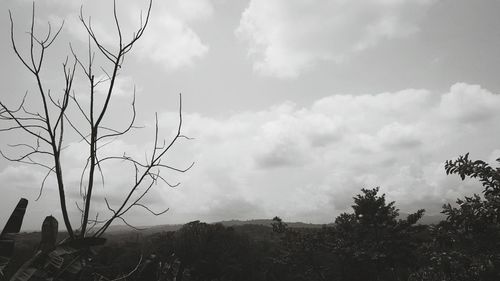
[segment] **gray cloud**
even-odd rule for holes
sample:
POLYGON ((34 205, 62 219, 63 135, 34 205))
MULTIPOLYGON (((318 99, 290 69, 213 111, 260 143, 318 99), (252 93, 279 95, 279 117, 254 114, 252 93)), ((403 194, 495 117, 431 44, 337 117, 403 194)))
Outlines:
POLYGON ((212 202, 211 203, 208 210, 203 216, 207 221, 215 221, 237 219, 262 218, 268 216, 257 203, 253 203, 243 198, 226 198, 224 197, 212 202))
POLYGON ((252 0, 242 15, 236 34, 241 38, 249 42, 249 54, 254 57, 254 69, 262 74, 280 77, 296 77, 305 70, 325 61, 342 61, 353 54, 378 45, 381 41, 396 38, 405 37, 419 31, 418 24, 425 11, 434 1, 426 0, 422 1, 418 0, 393 1, 373 0, 360 2, 332 0, 317 2, 291 1, 274 1, 270 3, 264 0, 252 0))
MULTIPOLYGON (((170 71, 192 66, 196 60, 200 59, 207 54, 209 47, 200 37, 198 33, 193 29, 193 23, 209 20, 214 12, 214 8, 211 0, 183 0, 185 1, 177 0, 173 1, 158 1, 153 3, 152 16, 143 37, 138 42, 132 55, 138 59, 145 59, 152 63, 159 64, 166 70, 170 71)), ((114 48, 118 39, 115 24, 111 16, 112 10, 111 2, 93 6, 89 1, 84 1, 83 5, 84 11, 84 16, 91 15, 93 30, 102 43, 110 49, 114 48)), ((147 1, 121 1, 117 6, 121 27, 125 40, 129 40, 140 24, 140 12, 144 15, 147 8, 147 1)), ((47 17, 56 22, 64 19, 66 23, 66 30, 70 36, 84 43, 88 42, 88 36, 78 17, 80 5, 66 5, 64 1, 53 1, 52 5, 56 5, 63 8, 66 13, 58 13, 51 9, 51 13, 47 17)))
POLYGON ((489 90, 483 89, 478 85, 470 85, 463 83, 456 83, 450 90, 441 100, 440 109, 444 116, 460 123, 475 123, 488 120, 498 116, 496 110, 494 110, 500 106, 500 100, 498 94, 492 94, 489 90))
MULTIPOLYGON (((195 168, 186 174, 164 173, 170 181, 183 183, 178 189, 157 185, 147 202, 157 209, 170 206, 172 211, 161 217, 147 217, 148 224, 194 220, 209 214, 213 219, 224 210, 234 216, 281 215, 287 219, 328 222, 353 203, 351 199, 362 187, 380 186, 404 211, 422 207, 438 211, 442 203, 482 189, 475 181, 465 183, 444 174, 443 161, 471 151, 471 157, 494 160, 499 156, 499 135, 498 62, 496 1, 485 1, 480 5, 467 0, 433 5, 434 1, 396 1, 376 0, 359 3, 346 0, 339 16, 334 10, 342 1, 326 1, 319 4, 306 1, 182 1, 155 2, 154 14, 143 45, 138 45, 128 58, 120 76, 123 80, 116 98, 110 113, 118 113, 116 118, 105 119, 107 125, 124 125, 123 113, 130 112, 128 90, 137 83, 138 125, 146 124, 147 128, 136 132, 134 137, 115 142, 105 147, 103 153, 120 155, 125 152, 143 159, 145 148, 150 147, 155 110, 160 112, 161 133, 168 138, 175 129, 177 118, 177 91, 184 94, 184 133, 197 139, 190 141, 183 140, 168 155, 166 162, 183 168, 196 160, 195 168), (254 75, 251 70, 252 63, 257 72, 266 75, 298 78, 283 80, 254 75), (482 86, 458 83, 447 89, 454 81, 472 81, 482 86), (239 22, 238 36, 245 41, 240 45, 233 36, 239 22), (249 46, 254 51, 249 62, 244 55, 249 46), (222 203, 242 200, 240 212, 237 204, 222 203), (256 207, 258 214, 247 211, 256 207)), ((44 70, 45 84, 56 95, 62 88, 60 70, 61 54, 68 54, 68 39, 84 56, 87 39, 78 21, 72 22, 80 5, 59 0, 37 2, 37 20, 43 33, 47 19, 55 25, 64 17, 66 24, 60 39, 49 52, 44 70)), ((7 39, 0 42, 4 83, 0 83, 1 100, 12 106, 17 105, 26 89, 30 90, 30 103, 37 99, 29 75, 16 59, 7 39)), ((18 168, 3 160, 0 166, 3 193, 0 214, 10 212, 7 202, 16 201, 21 196, 35 198, 43 173, 28 167, 18 168)), ((99 211, 106 210, 101 198, 107 196, 117 203, 130 183, 131 167, 111 163, 106 166, 106 186, 97 185, 96 206, 99 211)), ((68 192, 77 190, 87 148, 77 143, 78 135, 66 138, 67 148, 63 154, 68 192)), ((31 1, 3 1, 0 8, 6 15, 8 7, 13 10, 17 36, 23 54, 30 48, 25 32, 29 26, 31 1)), ((97 33, 112 44, 111 1, 94 5, 88 1, 84 3, 84 14, 92 15, 97 33)), ((49 211, 59 215, 56 187, 50 179, 41 200, 30 204, 29 223, 37 224, 49 211)), ((120 1, 119 14, 127 31, 137 28, 139 11, 148 1, 120 1)), ((7 150, 6 143, 15 143, 27 136, 3 134, 0 143, 7 150)), ((144 226, 145 210, 138 210, 128 217, 134 223, 144 226)), ((86 84, 77 84, 75 88, 84 105, 86 84)), ((9 22, 0 27, 3 38, 9 38, 9 22)))
MULTIPOLYGON (((183 184, 175 190, 159 184, 144 202, 156 210, 170 207, 171 211, 163 217, 151 217, 147 224, 188 221, 201 218, 212 221, 234 218, 248 219, 264 216, 279 215, 289 220, 303 220, 322 223, 333 221, 336 215, 348 209, 354 196, 363 188, 381 187, 381 191, 387 193, 388 199, 396 201, 402 212, 410 212, 422 206, 436 214, 444 202, 454 202, 457 197, 482 190, 475 181, 462 182, 456 177, 444 175, 443 161, 469 151, 474 158, 494 159, 500 148, 494 140, 500 138, 500 130, 492 129, 500 120, 495 106, 488 105, 500 103, 500 96, 478 86, 461 83, 454 85, 445 94, 411 89, 398 92, 356 96, 333 95, 318 100, 308 107, 299 107, 290 103, 284 103, 261 111, 236 113, 220 118, 206 117, 202 115, 185 113, 183 133, 196 139, 192 141, 179 143, 165 161, 181 166, 196 161, 195 167, 186 174, 165 173, 169 180, 183 184), (464 122, 473 122, 474 126, 470 126, 464 131, 464 122), (465 106, 463 100, 470 102, 465 106)), ((133 180, 133 168, 121 163, 102 165, 106 176, 106 185, 97 187, 95 191, 97 212, 106 213, 102 198, 107 197, 114 205, 121 200, 133 180)), ((77 189, 84 156, 81 143, 75 143, 65 150, 64 160, 67 164, 65 173, 73 193, 71 200, 77 200, 77 189)), ((105 147, 102 152, 107 155, 121 155, 124 151, 140 158, 150 143, 140 142, 135 143, 122 140, 105 147)), ((16 179, 36 182, 13 168, 7 168, 0 175, 4 182, 15 183, 16 179)), ((175 125, 176 113, 163 113, 160 118, 161 130, 168 134, 175 125)), ((143 226, 144 211, 139 209, 128 215, 129 222, 143 226)), ((45 204, 53 201, 49 195, 44 195, 45 204)), ((51 195, 56 190, 48 188, 51 195)))
MULTIPOLYGON (((490 131, 489 137, 476 138, 474 134, 481 135, 493 124, 500 121, 500 116, 493 107, 484 108, 483 104, 494 104, 500 100, 499 96, 476 85, 454 84, 447 93, 433 93, 429 91, 411 89, 398 92, 356 96, 334 95, 316 101, 310 107, 298 108, 288 102, 261 112, 234 114, 230 118, 218 119, 204 118, 198 115, 194 118, 186 117, 186 131, 196 136, 199 142, 194 157, 200 152, 209 163, 199 162, 197 174, 188 180, 188 185, 195 185, 200 181, 195 178, 200 173, 211 179, 216 178, 209 166, 228 162, 224 169, 217 171, 237 180, 226 187, 217 187, 218 192, 230 192, 234 194, 244 194, 271 213, 281 213, 290 217, 326 221, 352 204, 352 198, 362 188, 381 186, 382 190, 399 203, 403 211, 418 208, 420 203, 427 202, 426 207, 435 212, 439 210, 443 202, 453 201, 462 194, 467 194, 467 188, 458 180, 444 174, 443 162, 469 150, 480 158, 489 157, 497 147, 488 140, 500 135, 498 130, 490 131), (463 116, 472 116, 467 112, 476 112, 475 105, 481 108, 482 115, 490 117, 474 121, 476 126, 466 132, 462 131, 463 116), (313 140, 326 132, 331 132, 331 140, 318 146, 313 140), (468 107, 462 106, 460 102, 470 96, 475 97, 468 107), (209 138, 215 130, 221 138, 209 138), (235 133, 236 128, 246 128, 235 133)), ((214 180, 212 185, 217 186, 218 181, 214 180)))

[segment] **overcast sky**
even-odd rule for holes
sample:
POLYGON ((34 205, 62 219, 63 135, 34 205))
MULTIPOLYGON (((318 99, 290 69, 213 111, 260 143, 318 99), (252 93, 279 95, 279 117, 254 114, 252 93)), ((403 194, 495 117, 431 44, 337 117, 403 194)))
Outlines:
MULTIPOLYGON (((350 210, 352 199, 361 189, 379 187, 405 213, 424 207, 428 214, 439 214, 442 204, 482 190, 478 183, 471 181, 462 182, 455 176, 445 176, 444 161, 468 152, 475 158, 494 162, 500 155, 500 0, 366 0, 362 1, 324 0, 170 0, 154 2, 150 23, 144 36, 126 59, 120 75, 107 124, 120 127, 126 123, 134 84, 137 90, 138 124, 146 127, 104 148, 103 154, 142 154, 153 137, 154 113, 158 111, 162 136, 169 137, 177 124, 178 92, 183 94, 184 134, 195 139, 180 141, 165 160, 181 168, 195 161, 195 166, 185 174, 167 173, 169 181, 182 183, 175 189, 159 184, 144 201, 154 210, 170 207, 170 211, 158 218, 140 210, 128 214, 128 220, 137 225, 183 223, 198 219, 211 222, 220 220, 282 217, 286 220, 320 223, 332 222, 339 213, 350 210)), ((33 78, 17 59, 10 44, 8 9, 12 11, 19 48, 25 55, 29 48, 28 36, 32 1, 7 0, 0 3, 0 100, 10 106, 18 105, 27 89, 32 99, 37 99, 33 78)), ((1 159, 0 164, 0 225, 4 223, 20 196, 30 199, 24 229, 39 229, 43 217, 52 214, 62 221, 54 180, 49 180, 40 200, 35 201, 45 171, 1 159)), ((46 87, 57 93, 61 91, 61 64, 69 53, 69 41, 83 58, 86 54, 87 35, 78 20, 81 1, 48 0, 36 2, 36 24, 40 32, 45 32, 47 20, 55 26, 66 21, 60 37, 49 51, 43 71, 46 87)), ((68 137, 63 157, 69 205, 75 226, 79 220, 74 202, 78 200, 78 182, 87 147, 68 137)), ((98 185, 94 207, 105 217, 103 196, 116 206, 123 197, 130 173, 129 167, 106 167, 105 187, 98 185)), ((109 1, 84 1, 83 14, 91 17, 97 34, 108 47, 116 43, 116 31, 112 23, 112 7, 109 1)), ((125 33, 130 35, 139 22, 139 12, 147 7, 146 1, 119 1, 119 15, 125 33)), ((7 144, 32 141, 27 135, 3 133, 0 138, 0 149, 8 155, 17 155, 7 144)), ((85 80, 75 82, 78 96, 85 100, 85 80)))

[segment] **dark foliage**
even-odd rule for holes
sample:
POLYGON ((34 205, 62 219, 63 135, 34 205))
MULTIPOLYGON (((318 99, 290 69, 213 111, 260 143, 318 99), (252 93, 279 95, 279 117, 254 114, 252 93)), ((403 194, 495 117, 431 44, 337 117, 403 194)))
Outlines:
POLYGON ((469 153, 453 161, 446 161, 445 167, 447 174, 458 174, 462 180, 466 178, 477 178, 483 185, 483 196, 476 194, 457 200, 455 206, 448 204, 444 205, 442 213, 446 215, 446 219, 431 229, 433 240, 423 252, 428 258, 428 265, 417 273, 422 276, 419 280, 500 280, 500 169, 492 167, 482 160, 469 160, 469 153))
POLYGON ((180 259, 180 273, 185 272, 189 272, 189 277, 178 275, 176 280, 263 280, 262 276, 265 271, 263 269, 263 260, 265 260, 266 249, 262 247, 264 243, 260 244, 250 239, 247 235, 237 232, 231 227, 226 227, 221 224, 208 224, 197 221, 193 221, 185 225, 179 230, 175 232, 169 232, 153 235, 146 244, 144 250, 147 252, 153 252, 160 256, 160 260, 166 260, 174 255, 180 259))
MULTIPOLYGON (((447 218, 435 225, 418 224, 425 210, 419 210, 403 219, 400 215, 395 202, 388 202, 384 194, 379 194, 379 188, 361 190, 360 194, 354 197, 352 212, 340 214, 335 220, 335 224, 325 225, 321 228, 298 224, 286 223, 278 217, 265 225, 239 225, 208 224, 196 221, 187 224, 175 231, 166 231, 144 236, 138 233, 107 235, 108 243, 98 249, 94 259, 89 264, 90 274, 86 275, 90 281, 97 276, 113 278, 131 273, 126 280, 175 280, 179 281, 232 280, 273 281, 368 280, 449 281, 500 280, 500 169, 492 167, 483 161, 472 161, 467 154, 454 161, 447 161, 445 166, 447 174, 456 174, 463 178, 477 178, 484 187, 482 195, 475 194, 457 200, 455 204, 444 204, 442 212, 447 218)), ((33 251, 33 234, 20 236, 13 262, 17 265, 33 251)))
POLYGON ((373 189, 362 189, 362 194, 355 197, 353 206, 354 213, 343 213, 336 220, 335 227, 325 227, 321 230, 291 229, 286 227, 279 218, 275 218, 274 230, 282 235, 282 252, 277 262, 278 266, 273 275, 274 280, 406 280, 413 269, 413 264, 415 260, 415 251, 423 242, 418 235, 425 230, 426 226, 414 226, 423 213, 423 209, 403 220, 398 219, 398 211, 394 206, 394 202, 386 203, 384 195, 378 196, 378 188, 373 189))

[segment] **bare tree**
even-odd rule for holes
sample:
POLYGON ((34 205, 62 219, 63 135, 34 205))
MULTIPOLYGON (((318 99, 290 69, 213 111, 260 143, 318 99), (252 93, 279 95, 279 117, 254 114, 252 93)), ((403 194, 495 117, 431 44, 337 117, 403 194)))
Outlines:
POLYGON ((165 213, 168 209, 156 212, 141 202, 154 185, 160 181, 172 187, 179 185, 169 183, 160 172, 165 169, 183 173, 190 169, 194 163, 183 169, 165 164, 164 159, 167 153, 180 138, 190 139, 181 133, 182 123, 182 100, 179 94, 179 109, 177 131, 170 141, 160 140, 158 126, 158 117, 155 113, 155 128, 153 144, 145 160, 140 160, 126 154, 113 156, 101 156, 99 152, 104 145, 138 128, 136 124, 135 89, 131 106, 131 117, 124 129, 111 128, 103 125, 103 120, 109 113, 109 107, 115 92, 116 80, 123 65, 124 59, 143 34, 149 22, 152 4, 150 0, 146 13, 140 12, 140 25, 133 33, 130 40, 125 41, 117 12, 116 0, 113 4, 113 17, 118 39, 117 48, 106 47, 94 31, 90 17, 84 18, 81 7, 79 18, 89 37, 87 58, 82 59, 70 44, 70 55, 62 64, 65 85, 61 94, 55 97, 45 85, 41 73, 46 53, 61 32, 64 22, 55 31, 48 23, 48 30, 44 36, 35 35, 35 4, 33 4, 30 29, 28 33, 30 45, 28 55, 21 54, 15 39, 14 23, 12 15, 9 10, 11 26, 11 40, 13 49, 20 61, 34 77, 40 107, 34 110, 27 107, 27 93, 18 106, 12 109, 0 101, 0 117, 8 126, 0 129, 0 131, 21 131, 31 136, 31 143, 17 143, 9 146, 20 151, 20 155, 13 157, 0 152, 7 160, 38 166, 46 169, 47 173, 40 187, 40 196, 48 176, 56 176, 60 205, 65 226, 71 239, 82 238, 90 235, 100 237, 116 219, 132 227, 123 216, 135 207, 140 207, 156 216, 165 213), (80 182, 80 193, 83 202, 82 206, 77 205, 82 214, 78 233, 75 232, 68 214, 66 190, 75 186, 67 187, 61 162, 61 154, 65 147, 68 128, 88 145, 88 151, 80 182), (97 212, 96 217, 90 217, 91 211, 95 211, 92 207, 94 187, 99 175, 104 182, 103 163, 109 161, 124 162, 132 166, 135 171, 135 179, 125 191, 124 200, 117 206, 113 206, 105 199, 106 208, 112 213, 108 218, 100 219, 97 212), (81 70, 88 87, 89 104, 83 104, 74 90, 75 72, 81 70), (95 58, 97 53, 108 63, 107 68, 112 70, 106 72, 106 66, 101 66, 98 70, 105 74, 96 76, 95 58), (107 82, 105 96, 98 104, 96 93, 96 87, 103 82, 107 82), (74 114, 78 114, 81 122, 75 121, 74 114), (104 79, 95 78, 104 76, 104 79))

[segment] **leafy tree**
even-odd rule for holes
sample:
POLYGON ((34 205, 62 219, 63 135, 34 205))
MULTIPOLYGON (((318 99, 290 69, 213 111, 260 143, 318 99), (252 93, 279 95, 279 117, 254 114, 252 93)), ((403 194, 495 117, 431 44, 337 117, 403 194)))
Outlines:
POLYGON ((177 280, 183 280, 182 273, 189 272, 190 277, 185 281, 194 280, 228 280, 253 280, 263 280, 264 271, 261 270, 262 266, 262 258, 255 243, 246 236, 238 233, 232 227, 226 227, 221 224, 208 224, 197 221, 193 221, 185 225, 173 235, 173 240, 171 246, 171 251, 162 252, 164 256, 169 256, 173 253, 181 260, 181 266, 177 280))
POLYGON ((279 233, 284 233, 287 229, 287 224, 283 222, 281 218, 276 216, 273 218, 273 222, 271 224, 274 232, 279 233))
POLYGON ((275 217, 272 224, 273 230, 280 238, 279 248, 275 253, 273 263, 268 272, 267 280, 283 280, 298 281, 331 280, 332 271, 335 274, 335 255, 329 243, 331 233, 326 227, 319 229, 293 228, 288 227, 279 217, 275 217))
POLYGON ((342 271, 340 276, 345 280, 398 280, 406 278, 415 264, 415 249, 421 242, 418 238, 418 234, 424 230, 425 226, 415 225, 423 215, 424 210, 420 210, 404 219, 398 219, 399 213, 395 206, 395 202, 386 202, 385 194, 378 195, 379 188, 363 189, 361 194, 354 197, 353 214, 343 213, 336 220, 335 234, 336 242, 335 251, 339 254, 342 271))
POLYGON ((273 230, 281 237, 280 253, 277 257, 271 275, 273 280, 405 280, 414 269, 416 257, 416 249, 424 241, 418 236, 426 230, 425 226, 415 225, 423 214, 425 210, 420 210, 404 219, 398 219, 399 213, 394 202, 386 202, 385 194, 379 195, 379 188, 363 189, 361 194, 354 197, 353 213, 344 213, 338 216, 333 227, 325 226, 321 229, 295 229, 287 227, 280 218, 274 217, 273 230))
MULTIPOLYGON (((458 174, 462 180, 469 178, 477 178, 483 186, 483 195, 474 194, 457 200, 455 205, 447 204, 443 206, 442 213, 446 215, 446 220, 438 224, 433 230, 433 244, 429 246, 426 253, 429 260, 429 265, 417 273, 428 278, 424 280, 500 280, 500 168, 494 168, 484 161, 480 160, 471 160, 468 153, 455 160, 449 160, 445 162, 446 174, 458 174)), ((500 159, 495 160, 500 163, 500 159)))

